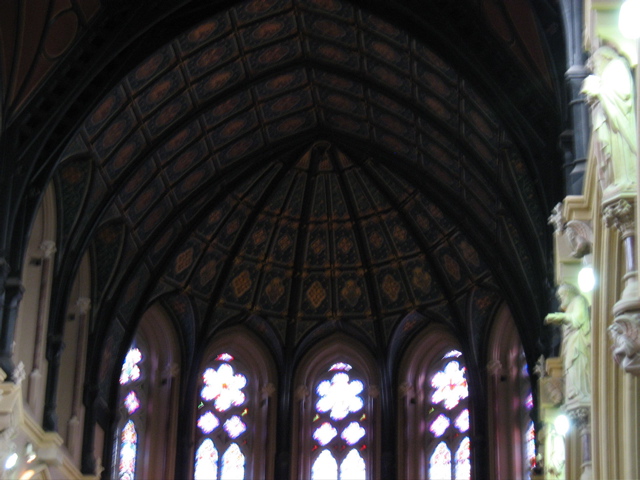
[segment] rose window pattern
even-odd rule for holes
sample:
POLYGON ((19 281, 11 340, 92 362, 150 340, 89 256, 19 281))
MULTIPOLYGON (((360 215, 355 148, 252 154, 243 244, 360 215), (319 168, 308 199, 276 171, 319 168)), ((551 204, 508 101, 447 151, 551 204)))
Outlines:
POLYGON ((365 453, 368 447, 369 418, 365 406, 365 383, 352 375, 352 365, 342 362, 331 365, 316 385, 314 395, 314 414, 312 422, 311 480, 366 480, 367 476, 366 457, 365 453))
POLYGON ((247 377, 241 372, 235 357, 227 353, 221 353, 215 359, 201 374, 196 421, 196 429, 198 437, 194 468, 194 480, 244 480, 247 454, 249 447, 247 431, 250 425, 247 395, 247 377))
POLYGON ((136 476, 136 464, 138 449, 138 439, 139 433, 136 424, 140 424, 139 415, 142 404, 142 382, 143 378, 142 369, 143 356, 140 348, 130 348, 123 363, 119 382, 121 386, 121 409, 122 415, 126 420, 120 432, 119 440, 118 480, 134 480, 136 476))
POLYGON ((470 419, 468 405, 468 387, 466 377, 466 369, 462 363, 462 353, 456 350, 451 350, 443 356, 435 366, 436 370, 431 376, 428 386, 428 410, 427 422, 428 426, 427 439, 428 450, 427 475, 430 480, 467 480, 471 478, 470 443, 468 435, 470 427, 470 419))

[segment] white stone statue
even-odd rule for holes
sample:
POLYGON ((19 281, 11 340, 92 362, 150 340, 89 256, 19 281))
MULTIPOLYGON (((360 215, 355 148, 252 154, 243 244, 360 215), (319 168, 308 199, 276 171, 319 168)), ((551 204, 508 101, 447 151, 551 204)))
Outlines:
POLYGON ((565 381, 565 401, 566 405, 590 403, 591 394, 590 363, 590 352, 591 334, 589 306, 587 299, 573 285, 563 284, 557 288, 557 296, 561 303, 560 308, 561 312, 547 314, 545 318, 545 323, 562 325, 563 329, 562 353, 565 381))
POLYGON ((623 192, 633 192, 636 184, 636 153, 637 149, 636 126, 634 110, 634 84, 628 64, 613 48, 605 46, 598 49, 591 57, 588 64, 593 73, 586 78, 582 87, 582 91, 591 107, 593 149, 598 162, 598 174, 605 201, 623 192))

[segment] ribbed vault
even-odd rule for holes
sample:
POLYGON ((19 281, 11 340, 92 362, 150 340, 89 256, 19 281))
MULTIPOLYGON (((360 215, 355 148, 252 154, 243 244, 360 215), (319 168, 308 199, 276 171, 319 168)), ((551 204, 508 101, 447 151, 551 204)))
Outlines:
MULTIPOLYGON (((61 156, 55 180, 61 199, 65 267, 72 271, 81 251, 92 251, 97 318, 92 346, 103 354, 90 367, 100 371, 101 392, 107 397, 113 372, 142 312, 154 301, 162 301, 175 314, 189 352, 219 328, 250 320, 272 335, 271 349, 296 349, 318 330, 345 329, 355 332, 373 349, 384 350, 400 324, 412 312, 447 322, 479 356, 486 319, 499 302, 518 298, 512 309, 526 316, 544 305, 544 200, 535 180, 537 173, 520 126, 498 113, 470 80, 413 34, 347 2, 304 0, 292 2, 259 1, 243 3, 205 20, 152 54, 113 88, 77 130, 61 156)), ((522 322, 522 331, 538 336, 538 322, 522 322)))

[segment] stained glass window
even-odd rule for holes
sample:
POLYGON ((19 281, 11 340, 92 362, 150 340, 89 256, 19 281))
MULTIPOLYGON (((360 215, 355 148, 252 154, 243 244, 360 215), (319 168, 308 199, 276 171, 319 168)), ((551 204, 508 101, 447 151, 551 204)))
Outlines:
POLYGON ((223 455, 222 457, 221 476, 221 480, 243 480, 245 471, 245 458, 239 447, 236 443, 232 443, 223 455))
POLYGON ((529 426, 526 432, 526 438, 525 442, 526 456, 528 463, 529 467, 534 467, 536 464, 536 459, 535 436, 535 427, 533 422, 530 422, 529 426))
POLYGON ((340 480, 366 480, 366 467, 365 462, 357 450, 351 449, 340 465, 340 480))
POLYGON ((327 445, 332 439, 336 437, 338 433, 336 429, 328 422, 324 422, 321 426, 316 429, 313 434, 313 438, 322 446, 327 445))
POLYGON ((127 395, 124 400, 124 404, 127 411, 130 415, 137 411, 140 406, 140 402, 135 391, 130 391, 127 395))
POLYGON ((455 461, 455 480, 466 480, 470 479, 471 475, 470 452, 470 442, 468 437, 465 437, 461 442, 456 452, 455 461))
POLYGON ((455 425, 461 433, 462 432, 466 432, 469 428, 469 413, 468 409, 464 409, 456 419, 455 421, 455 425))
POLYGON ((245 480, 248 443, 245 439, 237 443, 231 441, 242 437, 248 429, 251 415, 247 400, 248 391, 247 386, 249 382, 236 357, 228 353, 224 352, 215 356, 213 361, 203 371, 201 376, 200 403, 198 408, 204 411, 197 420, 200 436, 204 438, 196 454, 194 480, 245 480), (198 467, 198 461, 203 465, 198 467), (222 429, 217 428, 222 425, 222 429))
POLYGON ((456 361, 450 361, 443 370, 435 374, 432 379, 431 383, 435 390, 432 396, 432 402, 437 403, 443 402, 446 409, 452 409, 458 404, 460 400, 468 397, 468 393, 467 382, 465 376, 465 368, 460 368, 460 364, 456 361))
POLYGON ((333 375, 332 379, 322 381, 317 387, 317 393, 320 398, 316 405, 317 411, 321 413, 330 412, 330 417, 334 420, 342 420, 350 413, 358 412, 364 405, 362 398, 358 395, 363 391, 364 387, 363 383, 358 380, 349 381, 349 374, 341 372, 333 375))
POLYGON ((194 480, 213 480, 217 479, 218 452, 214 445, 212 439, 205 439, 197 450, 195 461, 195 469, 194 480))
POLYGON ((313 464, 311 479, 314 480, 338 480, 338 467, 337 462, 329 450, 322 450, 313 464))
POLYGON ((137 434, 134 422, 132 420, 128 420, 121 432, 120 456, 119 469, 119 480, 133 480, 135 477, 135 473, 138 441, 137 434))
POLYGON ((207 411, 198 418, 197 426, 201 429, 202 433, 207 434, 211 433, 214 429, 218 427, 220 423, 218 419, 211 411, 207 411))
POLYGON ((441 414, 431 423, 430 430, 436 437, 440 437, 446 430, 450 426, 451 422, 448 417, 443 414, 441 414))
POLYGON ((462 354, 457 350, 451 350, 440 358, 432 367, 428 388, 430 393, 427 397, 430 403, 426 406, 428 413, 428 432, 432 437, 427 439, 428 469, 428 479, 433 480, 467 480, 471 479, 470 443, 469 438, 460 435, 469 431, 470 425, 470 418, 468 406, 468 398, 469 394, 462 354))
POLYGON ((137 348, 131 348, 128 352, 123 363, 120 379, 120 384, 125 385, 129 383, 140 379, 141 371, 138 364, 142 361, 142 352, 137 348))
POLYGON ((358 377, 350 363, 338 362, 331 365, 317 382, 315 390, 315 409, 313 421, 315 427, 312 432, 313 448, 316 456, 312 463, 311 479, 316 480, 365 480, 367 475, 366 462, 361 453, 366 450, 368 419, 366 414, 364 398, 365 384, 358 377))
POLYGON ((117 446, 119 454, 118 475, 118 480, 134 480, 136 476, 136 465, 140 433, 135 425, 140 425, 142 401, 136 390, 140 391, 143 376, 142 367, 143 356, 140 348, 130 348, 123 362, 119 382, 122 386, 120 390, 121 412, 123 418, 120 433, 120 440, 117 446))
POLYGON ((451 452, 444 442, 440 442, 433 452, 429 461, 429 476, 430 480, 451 480, 452 477, 451 472, 451 452))
POLYGON ((349 445, 353 445, 356 443, 366 434, 366 430, 357 422, 352 422, 342 431, 341 438, 344 439, 349 445))
POLYGON ((246 385, 246 377, 241 374, 234 374, 234 369, 229 363, 222 363, 217 370, 208 367, 203 374, 204 386, 201 392, 202 399, 208 401, 214 400, 215 409, 222 413, 227 410, 232 406, 239 406, 243 404, 245 400, 245 394, 241 391, 246 385))

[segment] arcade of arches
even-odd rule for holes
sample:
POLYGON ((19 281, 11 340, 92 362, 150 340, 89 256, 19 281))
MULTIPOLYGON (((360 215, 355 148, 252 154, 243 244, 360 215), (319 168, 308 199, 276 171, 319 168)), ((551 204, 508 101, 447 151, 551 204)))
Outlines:
POLYGON ((467 0, 461 1, 253 0, 237 1, 10 0, 0 10, 0 478, 41 479, 428 479, 539 479, 638 478, 639 408, 635 353, 640 351, 640 297, 636 269, 635 214, 637 149, 633 73, 638 51, 612 27, 620 3, 570 0, 467 0), (596 270, 596 288, 588 294, 560 284, 577 285, 580 266, 596 270), (571 420, 566 434, 556 421, 563 413, 571 420), (613 67, 622 81, 607 91, 613 67))

